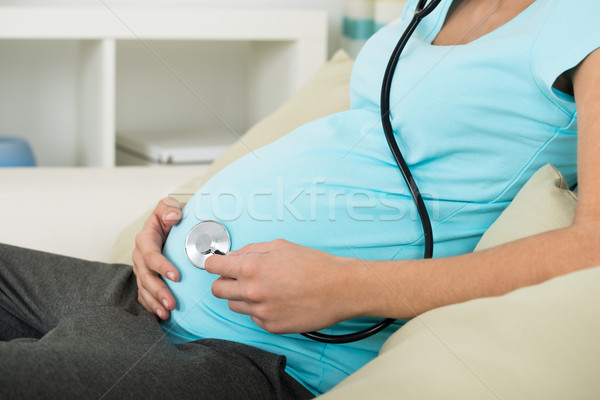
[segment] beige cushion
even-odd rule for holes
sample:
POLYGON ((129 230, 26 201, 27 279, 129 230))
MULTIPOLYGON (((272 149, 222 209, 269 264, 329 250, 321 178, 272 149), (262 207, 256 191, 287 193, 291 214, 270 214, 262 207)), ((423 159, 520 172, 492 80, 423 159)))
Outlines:
MULTIPOLYGON (((600 382, 596 377, 596 371, 600 370, 600 325, 597 289, 600 285, 600 267, 563 276, 539 285, 518 290, 505 296, 477 300, 433 310, 411 321, 389 338, 377 358, 321 398, 329 400, 375 398, 380 399, 560 399, 596 399, 600 389, 600 382)), ((569 191, 562 175, 550 164, 536 172, 481 240, 477 251, 541 232, 568 226, 573 222, 577 197, 569 191)))
POLYGON ((564 178, 556 168, 549 164, 536 172, 519 192, 513 201, 502 214, 498 220, 488 229, 476 247, 476 251, 481 250, 543 232, 570 226, 574 220, 577 197, 570 191, 564 178))
MULTIPOLYGON (((343 51, 338 51, 325 66, 320 69, 310 81, 275 112, 271 115, 253 127, 212 164, 207 173, 197 177, 186 184, 174 190, 174 196, 186 202, 202 185, 207 180, 220 170, 249 152, 272 142, 304 124, 314 120, 349 108, 349 87, 350 77, 354 61, 343 51)), ((112 253, 111 260, 118 263, 131 264, 131 254, 133 250, 135 236, 141 229, 152 210, 148 210, 120 233, 112 253)))
POLYGON ((521 289, 502 297, 481 299, 430 311, 411 321, 389 339, 378 357, 323 396, 323 400, 375 399, 454 400, 542 399, 546 400, 583 399, 597 399, 600 392, 600 381, 597 377, 600 366, 600 302, 597 297, 600 284, 600 267, 570 274, 533 287, 521 289))

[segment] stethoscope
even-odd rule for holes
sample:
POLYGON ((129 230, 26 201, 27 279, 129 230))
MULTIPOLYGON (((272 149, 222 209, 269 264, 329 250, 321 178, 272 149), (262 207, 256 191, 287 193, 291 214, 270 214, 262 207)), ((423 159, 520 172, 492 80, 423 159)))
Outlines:
MULTIPOLYGON (((427 0, 419 0, 413 18, 399 40, 391 56, 384 75, 381 94, 381 119, 384 132, 387 142, 417 208, 424 234, 424 258, 431 258, 433 253, 433 238, 431 222, 424 202, 417 185, 401 152, 394 136, 390 118, 390 94, 393 75, 400 57, 408 41, 423 18, 430 14, 439 4, 442 0, 431 0, 427 5, 427 0)), ((209 220, 200 222, 191 229, 186 238, 185 245, 186 254, 189 260, 195 267, 204 269, 204 264, 207 258, 215 254, 223 255, 230 251, 231 240, 228 230, 220 222, 209 220)), ((306 337, 320 342, 336 344, 347 343, 361 340, 369 337, 381 331, 393 323, 396 319, 384 319, 370 327, 358 332, 341 335, 330 335, 317 332, 301 333, 306 337)))

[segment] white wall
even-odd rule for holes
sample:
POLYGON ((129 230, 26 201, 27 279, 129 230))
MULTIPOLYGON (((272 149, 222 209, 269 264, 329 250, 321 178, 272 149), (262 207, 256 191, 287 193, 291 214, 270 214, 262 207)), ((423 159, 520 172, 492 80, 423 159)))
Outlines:
POLYGON ((79 44, 73 41, 35 40, 20 42, 0 40, 0 136, 17 136, 26 138, 32 145, 38 164, 56 166, 75 165, 77 145, 77 120, 73 111, 77 109, 78 96, 77 81, 73 77, 78 75, 79 51, 79 44))
MULTIPOLYGON (((37 157, 38 164, 46 166, 68 166, 77 165, 79 89, 77 80, 81 61, 81 43, 75 41, 45 40, 0 40, 0 136, 21 136, 29 140, 37 157)), ((172 87, 179 88, 175 95, 189 95, 189 91, 182 90, 180 82, 172 83, 172 74, 160 74, 154 70, 165 70, 163 65, 155 65, 139 55, 139 48, 125 43, 118 46, 117 73, 118 88, 117 129, 124 131, 138 127, 139 114, 143 114, 148 126, 163 128, 165 123, 175 120, 178 126, 185 128, 209 121, 214 117, 198 110, 198 100, 183 100, 183 107, 178 103, 164 105, 172 87), (145 94, 143 82, 132 88, 125 84, 148 71, 154 71, 154 78, 148 80, 160 95, 146 95, 145 108, 139 107, 139 97, 145 94), (169 115, 158 122, 158 116, 169 115), (137 61, 129 63, 136 55, 137 61)), ((242 101, 232 107, 230 99, 235 97, 228 92, 212 87, 223 80, 208 81, 198 80, 199 76, 211 76, 219 74, 235 78, 234 84, 243 94, 248 85, 244 60, 248 60, 248 44, 228 43, 225 51, 235 45, 240 50, 234 53, 243 61, 233 62, 230 53, 217 58, 229 60, 226 64, 238 68, 237 72, 228 71, 206 58, 185 57, 185 62, 180 62, 187 49, 197 49, 194 43, 174 43, 167 47, 158 42, 151 42, 153 48, 172 64, 194 89, 210 100, 211 106, 222 110, 219 115, 236 131, 241 132, 248 128, 247 107, 242 101), (182 46, 183 50, 171 57, 169 52, 178 48, 182 46), (227 107, 219 105, 226 101, 227 107)), ((330 54, 339 48, 343 0, 197 0, 0 0, 0 7, 52 6, 135 7, 155 6, 186 7, 200 6, 322 9, 330 13, 330 54)), ((215 54, 221 50, 209 44, 198 44, 209 48, 215 54)))

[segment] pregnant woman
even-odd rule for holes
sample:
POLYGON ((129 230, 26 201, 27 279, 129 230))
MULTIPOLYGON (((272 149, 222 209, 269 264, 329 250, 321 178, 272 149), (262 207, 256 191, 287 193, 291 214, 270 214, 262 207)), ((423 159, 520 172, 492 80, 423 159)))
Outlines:
POLYGON ((434 259, 423 260, 424 235, 413 202, 385 141, 380 114, 380 89, 388 59, 422 1, 410 0, 402 22, 382 30, 369 41, 357 59, 351 82, 352 109, 308 124, 233 163, 208 181, 184 208, 172 199, 161 201, 137 238, 133 271, 125 266, 98 264, 0 246, 2 334, 0 345, 0 395, 81 397, 308 398, 323 393, 375 357, 386 338, 409 319, 432 308, 480 297, 497 295, 579 269, 600 265, 596 243, 600 238, 600 186, 596 182, 600 136, 600 34, 596 28, 600 7, 596 0, 445 0, 417 27, 396 68, 390 96, 392 129, 422 194, 433 226, 434 259), (474 245, 535 171, 548 162, 558 167, 571 185, 578 181, 580 199, 575 222, 572 226, 473 254, 474 245), (230 230, 232 253, 209 256, 203 270, 189 263, 184 247, 186 235, 199 221, 217 220, 230 230), (368 339, 344 344, 325 344, 303 337, 299 332, 351 333, 371 325, 379 318, 395 318, 397 322, 368 339))

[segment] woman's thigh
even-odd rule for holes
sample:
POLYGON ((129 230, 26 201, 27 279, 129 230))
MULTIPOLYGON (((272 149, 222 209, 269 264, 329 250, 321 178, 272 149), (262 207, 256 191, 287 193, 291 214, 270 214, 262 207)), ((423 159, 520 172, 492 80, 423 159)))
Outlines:
POLYGON ((62 316, 57 326, 40 339, 20 339, 0 343, 0 398, 118 399, 129 398, 159 399, 170 398, 187 399, 306 399, 314 396, 285 372, 285 357, 233 342, 211 339, 176 345, 170 342, 153 316, 140 307, 137 314, 112 306, 81 308, 80 313, 62 316))
POLYGON ((0 340, 8 340, 19 337, 40 337, 53 328, 62 316, 80 308, 101 305, 117 305, 131 310, 137 306, 137 289, 131 267, 123 265, 115 265, 89 261, 0 244, 0 329, 0 340))

